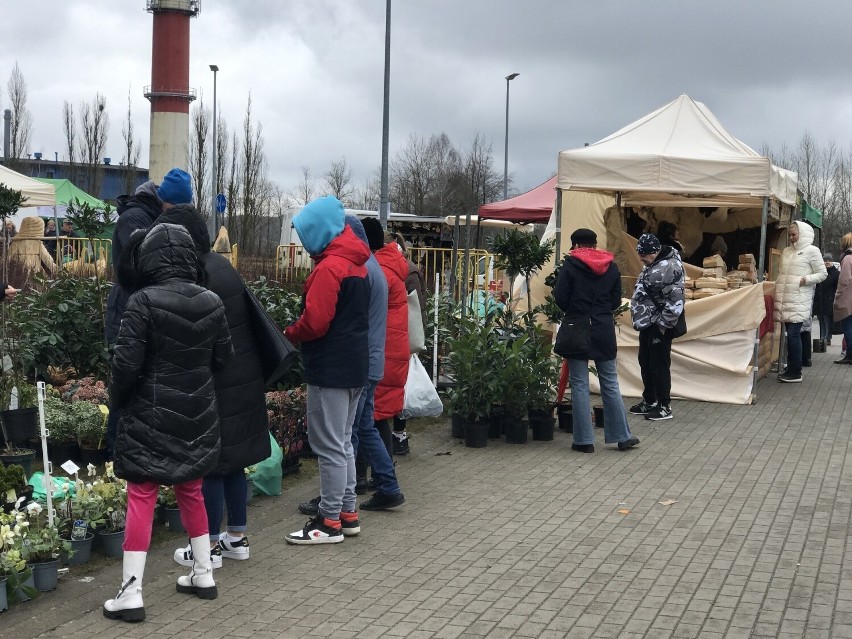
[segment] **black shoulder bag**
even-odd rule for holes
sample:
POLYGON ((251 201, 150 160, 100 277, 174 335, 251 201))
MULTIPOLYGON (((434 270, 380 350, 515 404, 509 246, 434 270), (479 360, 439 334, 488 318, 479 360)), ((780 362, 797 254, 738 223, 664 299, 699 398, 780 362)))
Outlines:
POLYGON ((553 351, 564 358, 571 358, 584 359, 588 358, 591 347, 590 329, 591 319, 590 315, 575 315, 564 317, 557 333, 553 351))

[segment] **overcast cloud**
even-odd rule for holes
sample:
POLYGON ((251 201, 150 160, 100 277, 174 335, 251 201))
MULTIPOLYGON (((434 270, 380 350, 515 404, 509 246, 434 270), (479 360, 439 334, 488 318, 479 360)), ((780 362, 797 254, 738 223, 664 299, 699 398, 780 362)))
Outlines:
MULTIPOLYGON (((426 137, 445 131, 457 147, 467 147, 477 131, 492 145, 496 171, 503 173, 506 74, 521 74, 511 83, 509 167, 517 193, 536 186, 555 173, 557 151, 594 142, 684 93, 706 104, 733 135, 755 148, 795 147, 805 131, 822 144, 832 141, 846 151, 852 144, 852 90, 850 84, 852 2, 816 0, 806 3, 781 0, 395 0, 392 14, 390 159, 413 134, 426 137)), ((261 0, 253 2, 202 0, 200 16, 192 21, 190 83, 209 106, 212 101, 212 63, 217 64, 220 113, 232 131, 240 127, 250 91, 254 117, 263 127, 270 177, 286 191, 295 188, 303 165, 319 178, 334 161, 346 156, 357 187, 378 170, 381 158, 385 2, 381 0, 261 0)), ((105 95, 112 123, 107 153, 117 163, 121 157, 121 129, 130 90, 136 130, 142 142, 142 164, 147 166, 149 106, 141 91, 150 81, 152 15, 145 12, 145 0, 75 0, 71 2, 23 2, 4 0, 0 28, 0 109, 9 107, 6 83, 16 60, 27 82, 33 122, 31 151, 63 159, 62 101, 90 102, 97 91, 105 95)))

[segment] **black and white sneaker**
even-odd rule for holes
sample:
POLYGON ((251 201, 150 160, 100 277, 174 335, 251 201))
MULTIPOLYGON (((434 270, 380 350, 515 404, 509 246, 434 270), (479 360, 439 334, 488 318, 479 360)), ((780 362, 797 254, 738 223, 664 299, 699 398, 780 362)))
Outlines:
POLYGON ((285 537, 285 541, 290 544, 301 545, 310 545, 339 543, 344 540, 344 536, 342 532, 341 526, 333 526, 327 525, 325 518, 318 514, 317 516, 307 522, 302 530, 291 533, 285 537))
POLYGON ((667 420, 672 419, 673 415, 670 406, 660 405, 651 412, 645 415, 645 420, 658 421, 667 420))
POLYGON ((657 408, 657 403, 649 404, 643 400, 640 402, 630 407, 629 410, 630 413, 636 415, 646 415, 656 410, 657 408))
POLYGON ((410 438, 405 430, 400 432, 394 431, 392 443, 393 445, 393 454, 403 456, 410 453, 410 446, 409 442, 410 438))
POLYGON ((217 547, 222 557, 237 560, 246 560, 250 558, 250 548, 247 536, 244 536, 236 541, 229 540, 227 532, 221 534, 217 547))
POLYGON ((305 515, 310 516, 316 516, 318 513, 321 497, 317 496, 311 500, 299 503, 298 508, 299 512, 305 515))
MULTIPOLYGON (((179 564, 188 567, 192 567, 194 563, 194 557, 191 546, 190 544, 185 547, 176 549, 173 556, 174 560, 179 564)), ((211 558, 212 568, 217 569, 222 567, 222 556, 219 544, 211 549, 211 558)))
POLYGON ((802 383, 802 378, 801 373, 797 374, 791 373, 787 371, 777 377, 779 382, 788 383, 802 383))

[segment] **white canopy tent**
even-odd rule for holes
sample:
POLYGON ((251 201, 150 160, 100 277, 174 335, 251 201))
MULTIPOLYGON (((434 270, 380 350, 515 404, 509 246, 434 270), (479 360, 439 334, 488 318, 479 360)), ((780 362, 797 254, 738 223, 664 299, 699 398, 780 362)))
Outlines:
MULTIPOLYGON (((771 206, 795 205, 797 174, 777 167, 729 133, 706 106, 684 95, 588 147, 559 152, 556 203, 549 231, 555 236, 559 255, 563 220, 566 234, 583 226, 604 232, 607 242, 618 236, 629 237, 624 233, 613 233, 604 219, 605 203, 617 201, 626 206, 698 208, 715 206, 727 216, 727 206, 745 217, 726 221, 735 228, 761 227, 758 272, 762 279, 765 262, 766 228, 771 206), (579 194, 594 194, 603 197, 594 208, 576 207, 579 194)), ((754 336, 765 314, 762 295, 748 296, 753 308, 741 311, 743 296, 727 293, 713 298, 716 305, 731 303, 731 311, 749 318, 748 326, 738 326, 738 333, 721 342, 728 345, 728 362, 738 362, 738 373, 733 377, 730 368, 716 366, 719 345, 706 338, 726 334, 731 328, 720 324, 717 332, 699 316, 710 304, 687 303, 687 322, 691 327, 697 319, 705 330, 696 335, 692 330, 674 344, 672 360, 673 395, 704 400, 743 403, 752 400, 757 371, 749 362, 758 357, 758 341, 754 336), (725 389, 724 395, 708 396, 706 389, 715 374, 718 386, 725 389), (689 374, 701 363, 706 372, 699 380, 689 374), (702 349, 693 341, 701 338, 709 346, 702 349)), ((623 394, 635 396, 641 391, 634 342, 624 329, 619 331, 619 372, 623 394)))
POLYGON ((0 164, 0 183, 11 189, 21 192, 26 199, 24 204, 29 207, 38 206, 52 206, 56 203, 54 186, 51 184, 47 184, 18 173, 0 164))

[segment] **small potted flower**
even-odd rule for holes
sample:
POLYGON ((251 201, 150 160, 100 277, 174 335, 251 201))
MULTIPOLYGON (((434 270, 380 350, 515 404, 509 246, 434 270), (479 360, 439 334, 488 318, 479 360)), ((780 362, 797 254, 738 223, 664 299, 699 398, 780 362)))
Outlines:
POLYGON ((126 482, 116 477, 113 470, 113 462, 106 462, 104 470, 104 474, 91 484, 92 494, 101 501, 93 501, 93 504, 100 503, 100 510, 96 514, 95 526, 102 552, 108 557, 122 557, 127 507, 127 497, 126 482))
POLYGON ((54 590, 57 585, 60 551, 70 555, 73 551, 70 542, 62 539, 55 523, 51 525, 47 513, 38 502, 32 502, 26 506, 25 510, 29 524, 24 537, 24 555, 33 574, 34 585, 39 591, 44 592, 54 590))

